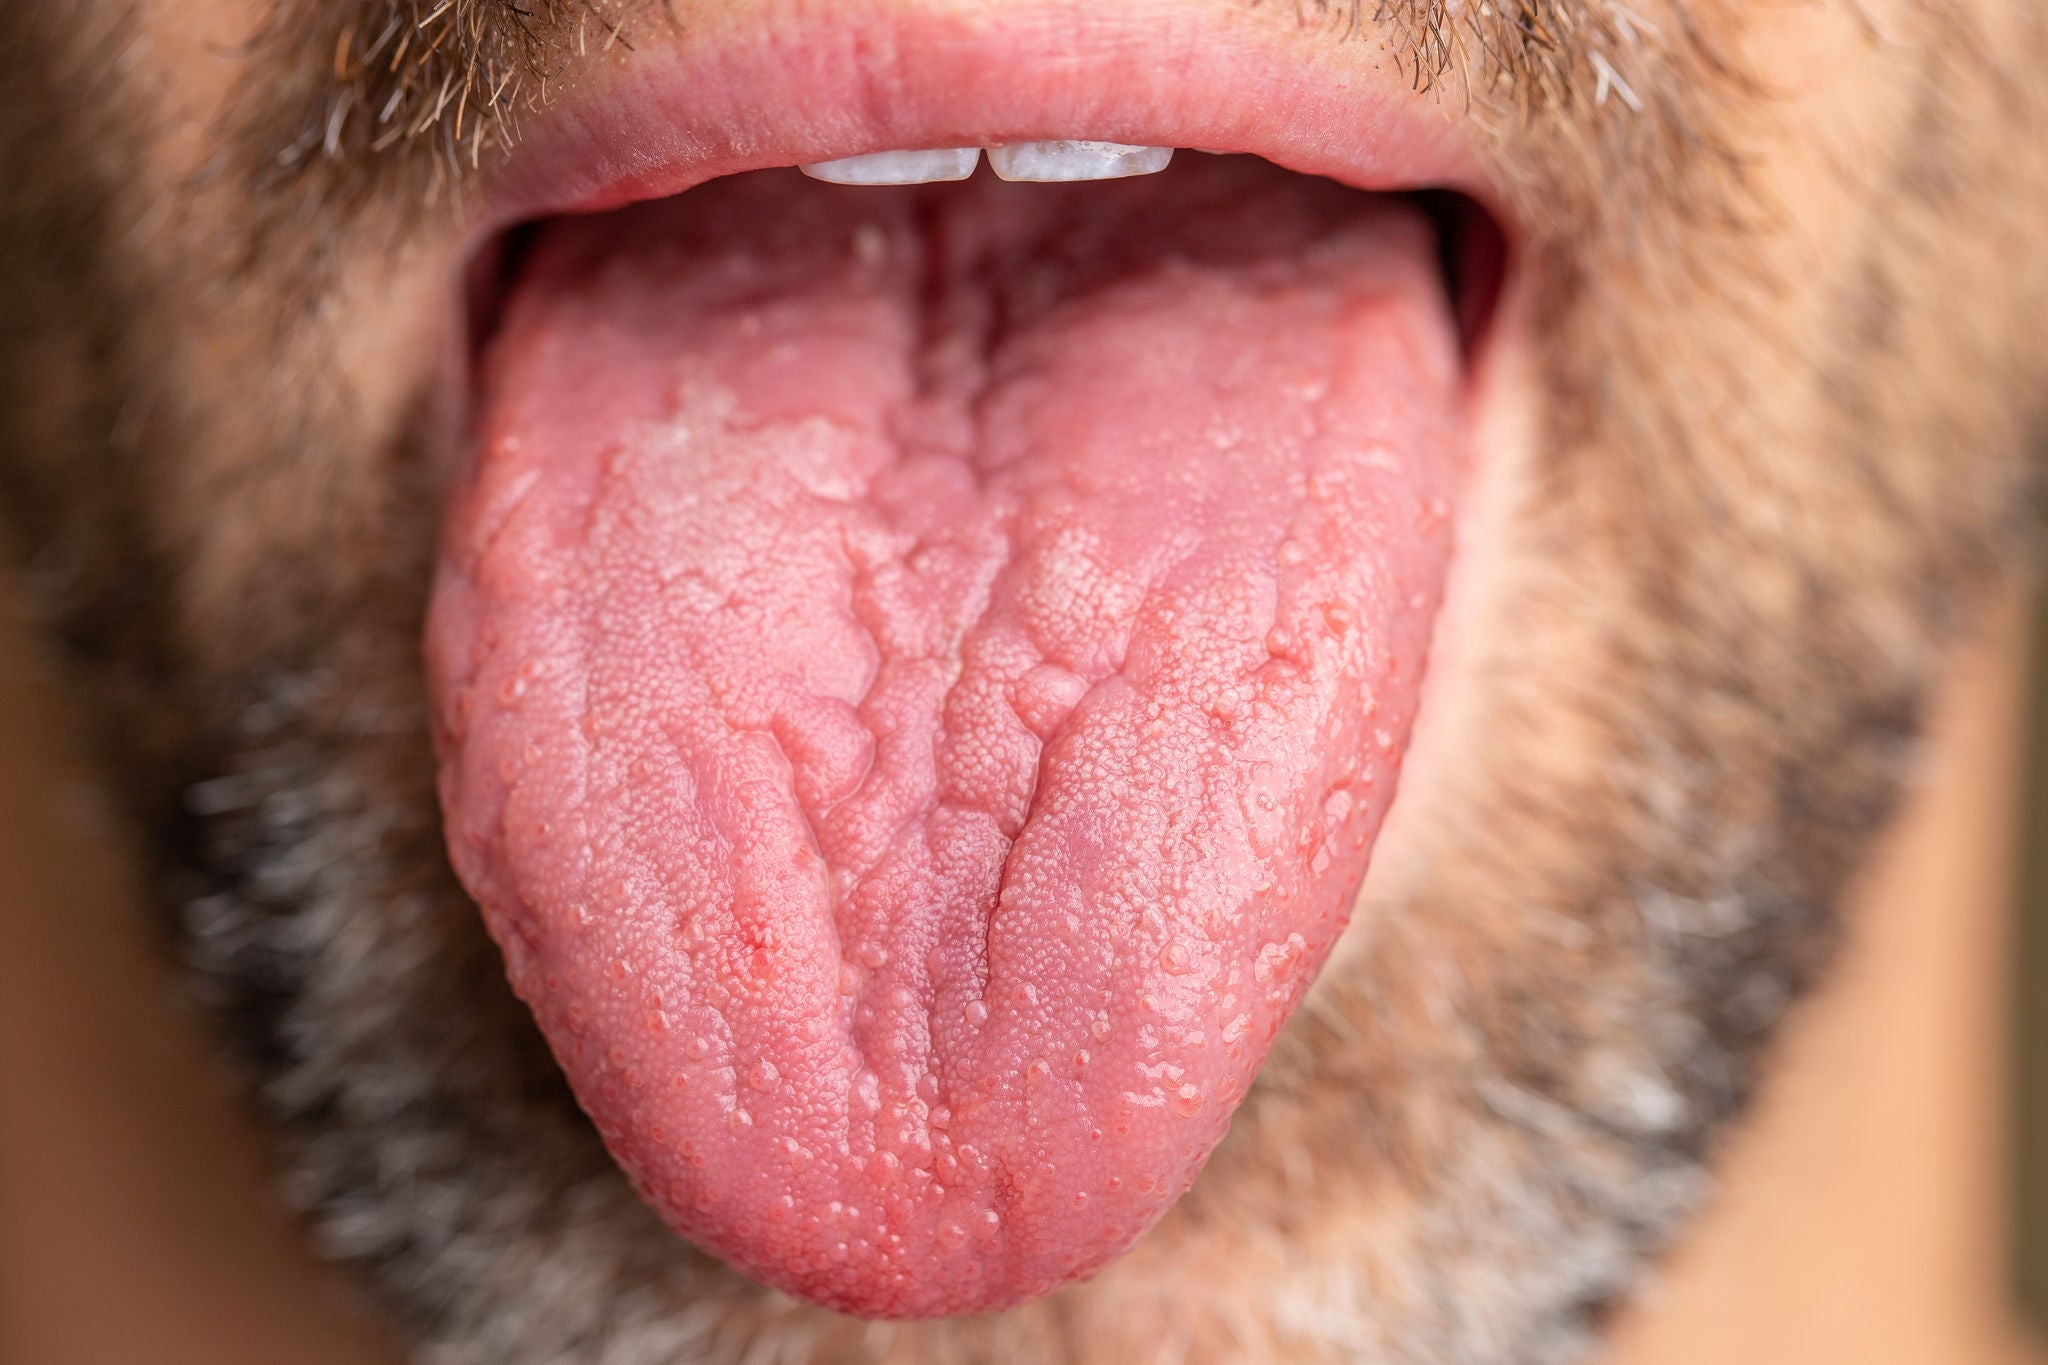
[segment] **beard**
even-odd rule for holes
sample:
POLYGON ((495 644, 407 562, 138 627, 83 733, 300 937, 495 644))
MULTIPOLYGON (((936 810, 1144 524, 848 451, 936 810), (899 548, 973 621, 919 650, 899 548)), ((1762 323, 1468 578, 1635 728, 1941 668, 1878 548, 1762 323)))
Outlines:
MULTIPOLYGON (((1907 776, 1938 655, 2024 549, 2043 374, 2023 331, 2044 296, 2029 239, 2048 194, 2031 73, 2048 37, 2022 6, 1911 7, 1866 96, 1875 113, 1846 123, 1756 94, 1770 69, 1743 20, 1692 10, 1636 45, 1622 96, 1524 56, 1440 87, 1495 126, 1525 235, 1511 312, 1525 324, 1531 459, 1500 479, 1478 524, 1509 571, 1452 591, 1451 610, 1486 622, 1462 708, 1417 740, 1465 761, 1429 794, 1416 869, 1373 898, 1261 1072, 1201 1179, 1132 1253, 1093 1281, 991 1318, 875 1328, 796 1303, 679 1242, 635 1195, 578 1107, 445 855, 419 649, 449 441, 445 394, 417 374, 365 401, 339 353, 369 258, 418 231, 433 149, 376 183, 345 155, 275 170, 333 94, 296 59, 314 44, 289 24, 268 37, 288 59, 238 104, 216 181, 191 189, 194 225, 228 201, 230 231, 139 221, 131 192, 150 154, 144 92, 108 74, 118 32, 35 9, 1 50, 14 185, 0 244, 37 267, 5 276, 3 486, 42 608, 90 693, 176 930, 289 1153, 288 1191, 329 1253, 359 1265, 436 1360, 1082 1359, 1097 1355, 1487 1362, 1571 1359, 1704 1192, 1714 1137, 1747 1100, 1777 1022, 1827 961, 1838 893, 1907 776), (210 372, 165 354, 168 337, 199 338, 210 372)), ((1562 5, 1544 10, 1557 32, 1611 32, 1562 5)))

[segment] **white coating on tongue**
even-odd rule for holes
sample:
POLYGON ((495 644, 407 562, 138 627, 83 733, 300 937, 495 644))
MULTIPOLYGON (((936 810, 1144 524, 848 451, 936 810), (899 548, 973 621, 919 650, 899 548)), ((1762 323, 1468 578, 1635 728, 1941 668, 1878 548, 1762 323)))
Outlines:
POLYGON ((451 853, 575 1090, 638 1189, 678 1231, 764 1281, 856 1314, 918 1316, 1001 1308, 1092 1270, 1130 1244, 1193 1178, 1343 923, 1399 768, 1447 551, 1446 504, 1458 463, 1457 366, 1424 226, 1413 214, 1256 166, 1214 164, 1122 185, 837 192, 780 172, 717 183, 674 202, 552 228, 539 244, 490 356, 479 453, 450 513, 427 641, 451 853))

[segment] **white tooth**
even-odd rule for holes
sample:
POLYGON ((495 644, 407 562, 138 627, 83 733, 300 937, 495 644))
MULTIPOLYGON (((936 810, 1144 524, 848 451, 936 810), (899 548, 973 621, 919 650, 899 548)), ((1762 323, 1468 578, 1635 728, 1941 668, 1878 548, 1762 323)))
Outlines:
POLYGON ((855 185, 901 185, 964 180, 973 174, 980 154, 978 147, 919 150, 895 150, 802 165, 798 168, 807 176, 832 183, 855 185))
POLYGON ((1049 140, 989 148, 989 162, 996 175, 1004 180, 1043 182, 1108 179, 1155 173, 1166 169, 1174 149, 1080 140, 1049 140))

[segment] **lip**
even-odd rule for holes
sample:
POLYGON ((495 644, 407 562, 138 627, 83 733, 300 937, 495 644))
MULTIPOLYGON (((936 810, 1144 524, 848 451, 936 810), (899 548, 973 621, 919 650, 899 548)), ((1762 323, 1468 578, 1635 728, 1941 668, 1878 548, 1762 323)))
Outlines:
POLYGON ((655 19, 636 50, 595 57, 521 124, 517 145, 491 177, 475 227, 478 244, 518 221, 603 210, 678 193, 718 176, 899 148, 980 145, 1045 137, 1076 137, 1255 154, 1284 168, 1367 190, 1455 189, 1500 218, 1502 201, 1463 129, 1429 94, 1419 94, 1390 49, 1362 62, 1357 44, 1377 39, 1342 37, 1342 24, 1305 24, 1275 11, 1184 0, 1152 0, 1100 10, 1061 0, 984 5, 858 0, 828 6, 799 0, 768 0, 692 20, 679 34, 655 19))
POLYGON ((1130 0, 1100 8, 1073 0, 843 0, 744 0, 671 30, 657 18, 627 46, 594 39, 539 106, 518 116, 513 145, 478 181, 473 213, 454 241, 454 295, 463 324, 447 334, 450 391, 469 396, 448 412, 451 456, 471 424, 476 360, 496 318, 510 229, 557 216, 598 213, 680 193, 723 176, 883 151, 1068 137, 1255 155, 1281 168, 1370 192, 1448 191, 1477 208, 1482 230, 1462 233, 1445 264, 1472 288, 1453 288, 1477 405, 1491 389, 1501 304, 1514 292, 1519 234, 1509 195, 1471 122, 1453 116, 1455 106, 1424 89, 1374 27, 1301 20, 1296 11, 1207 0, 1130 0))

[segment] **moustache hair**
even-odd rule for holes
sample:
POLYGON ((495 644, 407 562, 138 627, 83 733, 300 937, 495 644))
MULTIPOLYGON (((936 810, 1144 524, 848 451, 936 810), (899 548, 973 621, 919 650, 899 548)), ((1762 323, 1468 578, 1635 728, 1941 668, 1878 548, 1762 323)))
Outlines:
MULTIPOLYGON (((249 42, 254 76, 237 103, 244 109, 232 141, 249 182, 268 192, 310 177, 331 201, 355 202, 367 183, 400 174, 428 209, 454 197, 489 159, 518 145, 522 123, 585 64, 614 50, 686 31, 703 0, 352 0, 328 4, 276 4, 249 42)), ((1612 165, 1644 167, 1704 156, 1721 159, 1682 84, 1659 78, 1681 49, 1685 66, 1740 81, 1739 66, 1710 39, 1719 5, 1672 5, 1662 21, 1598 0, 1510 0, 1463 6, 1447 0, 1303 0, 1294 10, 1298 26, 1334 43, 1378 43, 1418 95, 1438 97, 1453 115, 1477 120, 1497 137, 1555 121, 1612 122, 1626 143, 1612 165)), ((1582 127, 1571 140, 1589 142, 1582 127)))

